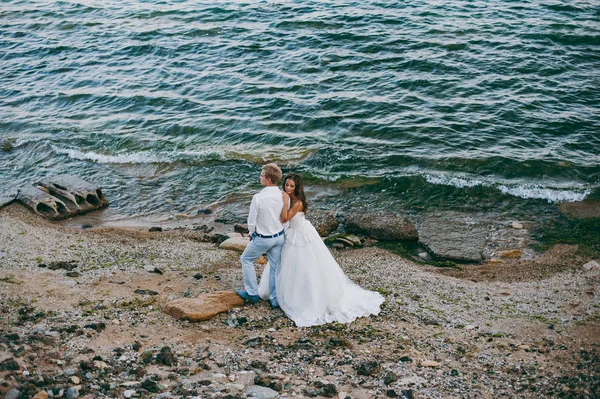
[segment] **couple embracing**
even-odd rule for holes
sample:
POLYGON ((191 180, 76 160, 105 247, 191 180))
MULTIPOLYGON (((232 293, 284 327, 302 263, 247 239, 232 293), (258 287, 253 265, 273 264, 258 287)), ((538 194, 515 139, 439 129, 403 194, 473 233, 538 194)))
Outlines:
POLYGON ((282 177, 281 169, 275 164, 271 163, 263 166, 260 177, 261 185, 265 187, 252 198, 248 219, 248 227, 251 240, 240 258, 242 262, 244 289, 235 292, 247 302, 256 304, 261 298, 269 301, 272 308, 281 308, 298 327, 304 327, 334 322, 349 323, 360 317, 378 314, 384 299, 379 293, 362 289, 345 275, 325 245, 314 227, 305 217, 307 206, 302 177, 296 173, 289 173, 283 180, 283 191, 279 190, 278 184, 282 177), (268 261, 258 286, 254 263, 263 253, 267 254, 268 261), (284 228, 288 221, 290 226, 284 228))

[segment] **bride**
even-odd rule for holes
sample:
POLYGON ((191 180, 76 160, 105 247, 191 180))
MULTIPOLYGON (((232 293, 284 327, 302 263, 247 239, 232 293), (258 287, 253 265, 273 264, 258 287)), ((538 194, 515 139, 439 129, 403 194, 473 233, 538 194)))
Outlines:
MULTIPOLYGON (((307 203, 303 187, 303 180, 298 173, 290 173, 284 177, 283 207, 281 217, 283 223, 289 221, 289 227, 285 233, 285 242, 282 252, 280 265, 276 274, 277 297, 279 305, 289 318, 293 320, 298 327, 314 326, 332 322, 349 323, 360 317, 379 314, 384 298, 379 293, 363 289, 353 282, 346 276, 325 245, 314 227, 305 217, 307 203)), ((258 293, 264 299, 269 297, 269 268, 267 264, 261 277, 258 293)))

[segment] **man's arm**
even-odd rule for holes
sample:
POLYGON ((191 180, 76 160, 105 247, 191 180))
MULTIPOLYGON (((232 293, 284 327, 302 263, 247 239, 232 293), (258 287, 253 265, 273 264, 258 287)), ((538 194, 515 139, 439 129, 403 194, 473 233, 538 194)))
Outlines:
POLYGON ((255 233, 258 214, 258 205, 256 195, 252 197, 248 218, 248 228, 250 237, 252 237, 253 233, 255 233))

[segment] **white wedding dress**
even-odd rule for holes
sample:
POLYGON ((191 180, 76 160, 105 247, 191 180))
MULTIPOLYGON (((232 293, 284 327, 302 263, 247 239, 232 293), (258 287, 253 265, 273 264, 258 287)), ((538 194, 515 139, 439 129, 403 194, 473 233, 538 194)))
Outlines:
MULTIPOLYGON (((384 301, 383 296, 376 292, 365 290, 350 280, 344 273, 329 251, 314 227, 305 217, 304 213, 299 212, 290 221, 289 227, 285 233, 285 241, 276 278, 277 296, 279 306, 298 327, 314 326, 332 322, 349 323, 360 317, 379 314, 381 305, 384 301)), ((258 292, 262 299, 269 299, 269 265, 267 264, 261 277, 258 292)))

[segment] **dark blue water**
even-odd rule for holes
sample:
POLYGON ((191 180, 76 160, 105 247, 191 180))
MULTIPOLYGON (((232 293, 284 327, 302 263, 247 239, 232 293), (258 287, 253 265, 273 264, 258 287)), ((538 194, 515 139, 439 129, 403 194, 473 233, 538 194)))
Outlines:
POLYGON ((329 1, 201 2, 173 1, 4 1, 0 5, 0 186, 5 195, 48 174, 73 173, 101 185, 112 203, 106 217, 190 213, 214 203, 244 201, 258 188, 259 165, 270 160, 306 176, 314 205, 334 207, 357 207, 417 211, 445 208, 533 214, 545 212, 559 202, 600 197, 600 1, 329 1))

